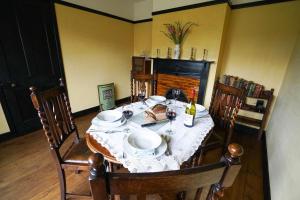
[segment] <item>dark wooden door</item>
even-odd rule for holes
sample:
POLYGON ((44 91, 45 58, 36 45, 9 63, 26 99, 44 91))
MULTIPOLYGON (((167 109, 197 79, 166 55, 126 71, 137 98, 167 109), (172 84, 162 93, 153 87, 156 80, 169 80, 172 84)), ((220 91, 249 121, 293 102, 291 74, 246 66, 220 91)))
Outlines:
POLYGON ((30 99, 29 87, 33 85, 37 86, 41 90, 51 87, 58 84, 58 79, 64 75, 61 60, 60 48, 57 36, 56 23, 53 0, 10 0, 1 2, 0 11, 0 24, 1 28, 0 35, 0 63, 1 103, 4 109, 11 131, 17 134, 25 133, 36 129, 41 126, 38 118, 30 99))

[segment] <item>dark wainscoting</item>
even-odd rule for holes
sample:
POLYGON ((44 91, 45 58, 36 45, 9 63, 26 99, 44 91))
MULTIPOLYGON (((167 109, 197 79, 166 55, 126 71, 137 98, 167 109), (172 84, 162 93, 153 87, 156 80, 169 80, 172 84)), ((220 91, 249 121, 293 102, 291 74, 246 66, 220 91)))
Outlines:
MULTIPOLYGON (((153 72, 155 75, 162 74, 168 74, 178 76, 186 76, 195 78, 200 80, 200 84, 198 94, 198 98, 197 103, 199 104, 203 104, 206 90, 209 72, 210 66, 210 64, 215 63, 212 61, 208 61, 204 60, 200 61, 187 60, 167 59, 157 58, 153 58, 153 72)), ((155 83, 156 88, 158 83, 155 83)))

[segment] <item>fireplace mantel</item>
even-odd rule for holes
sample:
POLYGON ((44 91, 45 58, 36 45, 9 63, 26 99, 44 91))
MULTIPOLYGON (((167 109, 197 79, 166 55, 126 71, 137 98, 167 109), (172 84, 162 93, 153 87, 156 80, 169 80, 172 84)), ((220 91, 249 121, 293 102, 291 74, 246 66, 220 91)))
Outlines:
MULTIPOLYGON (((189 60, 168 59, 158 58, 153 58, 153 73, 157 78, 159 74, 165 74, 182 77, 189 77, 200 80, 198 95, 197 103, 202 104, 203 104, 204 100, 205 94, 208 78, 210 66, 210 64, 215 63, 212 61, 207 61, 203 60, 199 61, 189 60)), ((155 83, 156 87, 160 83, 155 83)))

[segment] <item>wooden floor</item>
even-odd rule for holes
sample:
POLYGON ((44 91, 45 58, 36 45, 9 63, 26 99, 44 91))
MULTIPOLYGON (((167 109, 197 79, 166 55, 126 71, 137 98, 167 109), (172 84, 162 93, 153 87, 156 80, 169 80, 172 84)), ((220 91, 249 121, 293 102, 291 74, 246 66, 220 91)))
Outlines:
MULTIPOLYGON (((0 143, 0 200, 59 200, 59 193, 60 195, 57 173, 51 156, 48 150, 48 144, 45 138, 42 129, 29 134, 6 142, 0 143)), ((235 140, 244 147, 245 153, 242 159, 242 168, 232 188, 226 190, 224 200, 259 200, 263 199, 263 187, 261 143, 257 141, 255 135, 239 133, 235 140)), ((78 174, 72 173, 68 173, 67 178, 68 190, 73 192, 89 194, 89 189, 87 179, 88 173, 82 173, 78 174)), ((76 123, 81 134, 83 134, 89 126, 91 120, 95 113, 76 119, 76 123)), ((86 198, 75 198, 78 199, 88 199, 86 198)))

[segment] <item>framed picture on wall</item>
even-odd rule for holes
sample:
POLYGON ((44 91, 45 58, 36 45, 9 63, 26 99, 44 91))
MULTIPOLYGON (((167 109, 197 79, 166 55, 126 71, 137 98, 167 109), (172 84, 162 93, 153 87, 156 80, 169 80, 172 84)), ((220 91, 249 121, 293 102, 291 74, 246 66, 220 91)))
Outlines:
POLYGON ((98 90, 99 101, 100 109, 101 110, 107 110, 115 108, 115 96, 114 87, 114 83, 108 83, 110 84, 99 85, 97 86, 98 90))

